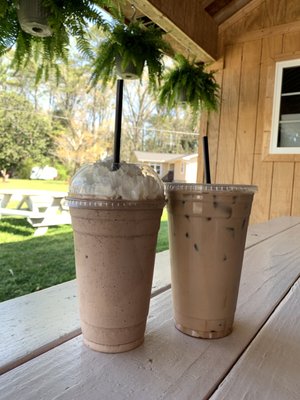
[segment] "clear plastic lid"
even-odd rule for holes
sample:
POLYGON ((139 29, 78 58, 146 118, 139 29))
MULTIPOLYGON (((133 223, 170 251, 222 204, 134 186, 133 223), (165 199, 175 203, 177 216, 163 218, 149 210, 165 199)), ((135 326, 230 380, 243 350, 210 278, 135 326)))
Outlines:
POLYGON ((234 192, 253 193, 257 192, 258 188, 257 186, 253 185, 228 184, 205 184, 183 183, 179 183, 174 182, 165 184, 166 192, 175 191, 202 192, 200 193, 211 192, 234 192))
POLYGON ((82 198, 84 197, 110 200, 119 199, 136 201, 137 200, 151 200, 164 198, 164 188, 163 183, 154 170, 148 166, 141 166, 134 164, 121 163, 116 166, 110 161, 105 161, 85 165, 77 171, 71 181, 69 191, 69 197, 82 198))

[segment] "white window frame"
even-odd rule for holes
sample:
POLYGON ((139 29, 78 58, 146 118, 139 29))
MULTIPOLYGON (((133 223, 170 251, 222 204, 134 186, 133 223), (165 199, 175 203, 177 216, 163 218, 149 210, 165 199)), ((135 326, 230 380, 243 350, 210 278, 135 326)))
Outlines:
POLYGON ((161 176, 162 172, 162 165, 157 163, 151 163, 150 165, 156 173, 160 176, 161 176))
POLYGON ((282 93, 281 94, 282 87, 282 83, 283 69, 285 68, 299 66, 300 68, 300 59, 293 59, 295 60, 281 61, 276 63, 275 74, 275 78, 273 103, 272 124, 271 130, 270 151, 271 154, 300 154, 300 147, 278 147, 279 120, 280 114, 280 109, 282 93))

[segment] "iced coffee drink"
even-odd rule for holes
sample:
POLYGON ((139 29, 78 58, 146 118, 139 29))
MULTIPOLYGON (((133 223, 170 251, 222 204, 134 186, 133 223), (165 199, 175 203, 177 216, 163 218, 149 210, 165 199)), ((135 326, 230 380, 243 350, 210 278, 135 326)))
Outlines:
POLYGON ((68 199, 74 233, 75 252, 81 323, 84 342, 94 350, 113 353, 127 351, 140 345, 143 341, 151 291, 156 244, 162 210, 165 203, 162 183, 152 169, 123 163, 117 170, 112 171, 111 164, 96 163, 82 168, 74 177, 71 183, 68 199))
POLYGON ((175 325, 181 331, 192 336, 203 338, 219 338, 227 335, 231 332, 237 300, 247 230, 253 196, 256 190, 256 186, 226 185, 203 185, 170 183, 166 185, 167 201, 169 220, 169 233, 171 264, 172 290, 175 325))

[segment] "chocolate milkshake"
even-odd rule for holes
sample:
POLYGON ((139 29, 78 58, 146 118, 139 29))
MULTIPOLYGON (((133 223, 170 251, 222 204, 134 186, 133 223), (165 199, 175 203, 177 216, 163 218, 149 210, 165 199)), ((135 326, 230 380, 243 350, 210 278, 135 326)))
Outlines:
POLYGON ((237 299, 247 231, 253 196, 256 190, 256 186, 226 185, 210 185, 178 184, 166 184, 168 204, 172 286, 174 315, 176 327, 181 331, 192 336, 204 338, 218 338, 228 335, 232 330, 237 299))
POLYGON ((113 353, 127 351, 138 346, 143 342, 151 292, 156 244, 162 210, 165 204, 162 184, 152 170, 142 172, 134 167, 128 169, 128 164, 113 172, 107 167, 104 172, 102 166, 98 165, 85 167, 82 173, 74 177, 68 198, 74 232, 74 238, 81 325, 84 342, 91 348, 98 351, 113 353), (134 175, 139 174, 139 179, 134 175), (134 200, 127 199, 131 196, 134 200))

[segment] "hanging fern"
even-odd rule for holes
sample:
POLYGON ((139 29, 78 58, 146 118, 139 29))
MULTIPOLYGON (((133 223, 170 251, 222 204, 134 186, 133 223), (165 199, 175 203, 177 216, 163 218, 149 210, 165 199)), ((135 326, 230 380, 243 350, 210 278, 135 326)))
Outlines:
POLYGON ((110 81, 114 82, 117 76, 116 67, 116 61, 120 58, 122 67, 125 69, 129 64, 133 64, 136 68, 138 77, 141 77, 145 65, 147 66, 150 85, 155 86, 162 76, 163 70, 163 59, 164 53, 170 51, 170 47, 167 42, 163 39, 163 31, 153 24, 146 27, 140 22, 134 21, 126 25, 119 22, 111 26, 107 32, 107 38, 100 43, 93 66, 94 67, 91 80, 91 85, 95 86, 100 78, 105 85, 110 81))
POLYGON ((49 14, 48 23, 52 31, 52 36, 48 37, 41 37, 33 36, 23 31, 20 27, 17 14, 18 0, 0 0, 0 56, 4 54, 15 45, 15 53, 13 61, 13 66, 18 70, 26 65, 35 53, 35 58, 39 65, 37 79, 46 78, 48 74, 52 71, 57 74, 59 63, 67 60, 70 36, 75 38, 77 48, 84 56, 89 57, 93 56, 90 44, 90 39, 87 35, 90 25, 95 25, 101 27, 106 31, 109 27, 108 22, 104 19, 100 8, 107 8, 114 17, 120 18, 119 1, 109 0, 42 0, 44 7, 49 10, 49 14))
POLYGON ((167 71, 163 78, 162 84, 159 91, 159 95, 158 99, 160 104, 166 106, 169 110, 180 104, 186 104, 190 106, 194 112, 196 112, 201 109, 216 110, 218 105, 219 97, 219 85, 216 83, 213 72, 206 72, 204 63, 200 62, 191 62, 182 55, 175 55, 175 67, 167 71))

